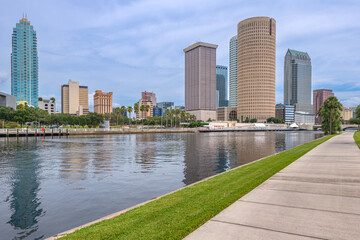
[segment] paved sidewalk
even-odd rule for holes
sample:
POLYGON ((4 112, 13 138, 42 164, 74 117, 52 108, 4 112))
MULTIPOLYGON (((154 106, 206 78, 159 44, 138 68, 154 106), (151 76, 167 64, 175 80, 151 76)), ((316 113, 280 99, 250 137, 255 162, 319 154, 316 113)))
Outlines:
POLYGON ((275 175, 217 215, 185 238, 186 240, 211 239, 332 239, 360 239, 360 150, 355 143, 352 132, 346 132, 323 143, 275 175))

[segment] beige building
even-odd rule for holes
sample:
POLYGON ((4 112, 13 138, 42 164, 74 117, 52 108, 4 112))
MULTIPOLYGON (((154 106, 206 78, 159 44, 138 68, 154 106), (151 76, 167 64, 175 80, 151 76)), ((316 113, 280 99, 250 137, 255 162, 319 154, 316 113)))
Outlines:
POLYGON ((227 121, 237 119, 237 108, 235 107, 221 107, 217 108, 217 120, 220 121, 227 121))
POLYGON ((103 92, 100 90, 96 90, 94 96, 94 112, 99 114, 112 113, 113 109, 112 110, 113 104, 112 100, 113 96, 113 93, 111 92, 105 93, 107 92, 103 92))
POLYGON ((143 93, 142 91, 142 99, 149 101, 151 101, 152 102, 154 107, 158 106, 157 105, 157 101, 155 93, 151 92, 144 91, 143 93))
POLYGON ((199 120, 207 121, 209 119, 216 119, 216 51, 217 45, 201 42, 197 42, 184 49, 185 55, 185 110, 191 114, 195 115, 198 121, 199 120))
POLYGON ((352 118, 353 118, 353 110, 345 107, 342 107, 342 110, 341 115, 343 119, 346 123, 352 118))
POLYGON ((61 112, 66 114, 77 115, 87 115, 89 111, 88 106, 88 87, 86 86, 80 86, 78 81, 73 81, 69 80, 68 83, 61 86, 61 112))
POLYGON ((140 99, 139 102, 139 113, 137 113, 136 118, 138 119, 142 119, 146 118, 154 116, 153 115, 153 105, 152 101, 149 101, 144 99, 140 99), (143 104, 144 106, 148 105, 150 106, 149 111, 140 111, 140 109, 143 104))
POLYGON ((237 112, 238 118, 241 122, 247 118, 251 119, 256 118, 259 122, 263 122, 270 117, 274 117, 275 113, 275 69, 276 47, 276 23, 275 19, 266 17, 255 17, 241 21, 238 25, 238 58, 237 97, 237 112))

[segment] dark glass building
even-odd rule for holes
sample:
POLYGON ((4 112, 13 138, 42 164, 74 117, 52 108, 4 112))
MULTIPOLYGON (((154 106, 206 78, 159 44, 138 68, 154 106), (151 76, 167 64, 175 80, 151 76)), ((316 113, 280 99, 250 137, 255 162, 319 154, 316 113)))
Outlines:
POLYGON ((308 53, 289 49, 288 50, 285 56, 284 73, 284 103, 286 104, 295 105, 295 111, 302 111, 312 113, 311 96, 311 59, 308 53))
POLYGON ((216 106, 219 107, 228 107, 228 93, 227 95, 228 89, 228 79, 227 74, 228 76, 228 70, 227 66, 216 65, 216 106))

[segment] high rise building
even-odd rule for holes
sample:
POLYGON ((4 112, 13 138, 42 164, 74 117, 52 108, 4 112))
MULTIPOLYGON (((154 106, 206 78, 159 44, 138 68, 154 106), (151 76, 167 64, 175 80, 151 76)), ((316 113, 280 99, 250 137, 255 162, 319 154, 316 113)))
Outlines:
POLYGON ((87 115, 89 111, 88 106, 88 87, 86 86, 80 86, 78 81, 73 81, 69 80, 68 83, 61 86, 61 105, 62 113, 76 115, 87 115))
POLYGON ((319 115, 318 117, 318 112, 320 108, 325 101, 325 100, 331 96, 334 96, 334 93, 331 91, 333 90, 325 89, 319 89, 313 91, 313 113, 315 116, 315 122, 316 124, 320 124, 322 123, 322 119, 319 115))
POLYGON ((237 36, 238 35, 234 36, 230 39, 229 50, 229 107, 237 107, 237 63, 238 47, 237 36))
POLYGON ((195 115, 197 119, 205 121, 209 119, 216 119, 216 51, 217 45, 201 42, 197 42, 184 49, 185 55, 185 109, 191 114, 195 115))
POLYGON ((266 17, 255 17, 241 21, 238 25, 238 53, 237 98, 238 120, 243 121, 247 118, 251 119, 255 118, 260 122, 264 122, 267 118, 275 116, 275 69, 276 47, 276 23, 275 19, 266 17))
POLYGON ((110 92, 107 93, 100 90, 96 90, 94 96, 94 112, 99 114, 112 113, 112 109, 113 101, 112 103, 113 94, 114 93, 110 92))
POLYGON ((295 110, 294 106, 289 104, 276 104, 275 111, 275 118, 281 119, 285 121, 285 123, 289 124, 294 122, 294 118, 295 110))
POLYGON ((30 23, 26 18, 22 18, 13 30, 12 39, 11 68, 11 95, 16 96, 16 101, 26 102, 30 105, 36 107, 38 106, 38 62, 37 41, 36 32, 33 27, 30 23))
POLYGON ((154 107, 157 106, 157 101, 155 93, 151 92, 144 91, 143 93, 142 91, 142 99, 147 101, 151 101, 154 107))
POLYGON ((311 59, 308 53, 289 49, 288 50, 285 56, 284 71, 284 103, 287 104, 294 105, 297 111, 301 111, 308 112, 312 115, 313 109, 311 102, 311 59))
POLYGON ((227 95, 228 89, 228 79, 227 74, 228 76, 228 70, 227 66, 216 65, 216 89, 217 93, 216 106, 219 107, 228 107, 228 93, 227 95))

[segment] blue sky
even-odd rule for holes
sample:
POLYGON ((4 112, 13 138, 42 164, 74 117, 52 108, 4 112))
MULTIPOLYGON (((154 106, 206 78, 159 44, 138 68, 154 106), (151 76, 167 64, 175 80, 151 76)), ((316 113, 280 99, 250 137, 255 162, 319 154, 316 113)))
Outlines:
POLYGON ((16 0, 8 1, 2 0, 0 11, 0 91, 10 92, 10 61, 12 29, 25 12, 37 32, 39 56, 39 85, 40 97, 56 97, 59 110, 60 104, 60 86, 71 79, 89 87, 89 104, 92 109, 93 102, 91 94, 96 90, 113 91, 115 105, 133 105, 141 96, 141 91, 155 91, 158 101, 173 101, 178 105, 184 105, 184 48, 197 41, 202 41, 217 44, 217 64, 228 66, 228 51, 230 38, 235 35, 238 22, 249 17, 260 16, 267 16, 275 18, 277 23, 276 94, 276 103, 283 102, 283 69, 285 52, 289 48, 308 52, 312 60, 312 71, 313 89, 324 88, 331 88, 346 107, 360 105, 360 1, 350 0, 335 1, 315 0, 290 1, 286 0, 263 1, 255 0, 242 1, 238 0, 229 1, 193 0, 172 1, 158 0, 120 1, 108 0, 104 1, 54 0, 20 1, 16 0))

